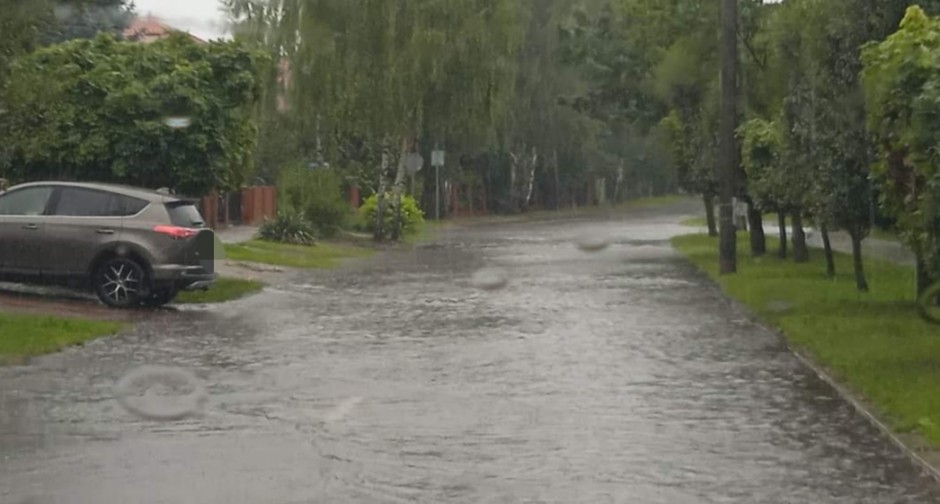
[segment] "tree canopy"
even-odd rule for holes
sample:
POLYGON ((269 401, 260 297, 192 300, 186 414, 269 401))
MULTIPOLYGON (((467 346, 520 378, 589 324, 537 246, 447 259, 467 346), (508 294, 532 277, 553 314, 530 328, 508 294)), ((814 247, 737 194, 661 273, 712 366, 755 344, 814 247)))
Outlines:
POLYGON ((123 182, 152 187, 166 186, 199 196, 214 188, 238 187, 250 175, 256 133, 250 110, 260 95, 260 83, 256 71, 266 56, 244 48, 240 44, 216 42, 202 45, 180 35, 148 44, 120 42, 105 34, 93 40, 82 39, 43 48, 15 61, 3 99, 8 108, 0 116, 4 172, 8 178, 18 181, 55 178, 123 182), (167 125, 166 119, 177 116, 186 118, 192 123, 184 131, 167 125))

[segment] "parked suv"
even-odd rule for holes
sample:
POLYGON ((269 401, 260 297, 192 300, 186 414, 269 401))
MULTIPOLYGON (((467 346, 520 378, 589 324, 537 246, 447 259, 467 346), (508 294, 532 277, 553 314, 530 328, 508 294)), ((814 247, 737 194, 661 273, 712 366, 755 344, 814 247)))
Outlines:
POLYGON ((206 290, 215 279, 214 267, 215 235, 207 228, 194 202, 157 191, 107 184, 62 182, 38 182, 14 186, 0 194, 0 279, 13 282, 58 284, 93 290, 102 302, 110 306, 123 308, 141 305, 159 306, 170 302, 180 290, 206 290))

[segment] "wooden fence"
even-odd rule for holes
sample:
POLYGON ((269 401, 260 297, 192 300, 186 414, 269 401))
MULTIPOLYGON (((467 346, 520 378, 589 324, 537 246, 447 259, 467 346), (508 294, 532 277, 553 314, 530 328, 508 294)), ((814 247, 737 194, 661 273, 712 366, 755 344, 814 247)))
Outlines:
POLYGON ((258 226, 268 219, 277 216, 277 192, 274 186, 257 186, 245 188, 239 191, 224 193, 213 192, 202 199, 200 209, 208 227, 214 229, 234 225, 258 226))

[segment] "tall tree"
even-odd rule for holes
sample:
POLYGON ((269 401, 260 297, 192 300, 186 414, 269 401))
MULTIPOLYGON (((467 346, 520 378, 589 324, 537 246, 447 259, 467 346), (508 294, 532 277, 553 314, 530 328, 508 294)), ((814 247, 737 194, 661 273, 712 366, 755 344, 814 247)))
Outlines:
POLYGON ((737 113, 738 89, 737 85, 738 55, 737 29, 738 23, 738 0, 722 0, 721 45, 720 55, 721 65, 721 115, 720 124, 719 161, 721 173, 719 177, 720 226, 719 271, 722 274, 736 273, 737 267, 736 234, 733 218, 732 199, 735 193, 738 168, 737 143, 735 136, 738 118, 737 113))

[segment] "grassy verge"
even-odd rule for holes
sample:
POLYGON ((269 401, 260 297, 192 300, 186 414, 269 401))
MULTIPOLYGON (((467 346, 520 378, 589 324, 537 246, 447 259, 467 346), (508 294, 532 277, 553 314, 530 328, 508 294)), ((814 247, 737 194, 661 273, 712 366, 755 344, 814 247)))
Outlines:
POLYGON ((644 197, 626 201, 621 204, 617 205, 617 208, 657 208, 681 202, 690 199, 690 196, 680 195, 665 195, 663 196, 644 197))
POLYGON ((717 240, 703 235, 689 235, 673 238, 673 245, 720 284, 726 294, 742 302, 771 325, 781 330, 793 345, 808 352, 820 363, 867 401, 898 432, 918 432, 936 447, 940 445, 940 374, 937 370, 940 359, 940 326, 931 325, 920 318, 913 303, 914 273, 912 268, 874 259, 866 260, 865 267, 872 292, 858 295, 855 288, 850 255, 836 254, 838 278, 832 280, 825 277, 825 266, 821 251, 814 250, 812 263, 798 264, 768 256, 756 258, 750 256, 746 236, 739 239, 739 274, 717 277, 717 240))
MULTIPOLYGON (((696 217, 687 219, 681 222, 680 225, 691 227, 707 227, 707 221, 705 217, 696 217)), ((772 213, 768 213, 761 216, 766 226, 768 224, 775 226, 777 225, 777 215, 772 213)))
POLYGON ((277 243, 258 240, 253 240, 248 242, 224 245, 226 258, 231 260, 253 262, 287 267, 328 269, 338 267, 343 259, 368 256, 372 254, 373 250, 363 247, 322 242, 310 247, 277 243))
POLYGON ((889 241, 900 241, 895 231, 882 229, 873 226, 870 233, 870 237, 882 240, 889 241))
POLYGON ((57 351, 65 347, 82 343, 98 337, 115 334, 123 328, 124 324, 113 322, 84 320, 42 315, 12 314, 0 314, 0 362, 15 362, 23 358, 57 351))
POLYGON ((259 291, 264 288, 265 283, 258 281, 223 277, 218 279, 207 291, 180 292, 174 303, 181 304, 196 304, 219 303, 238 299, 259 291))
POLYGON ((707 221, 705 217, 697 217, 695 218, 690 218, 683 221, 679 224, 683 226, 694 227, 698 227, 702 228, 707 227, 707 221))

